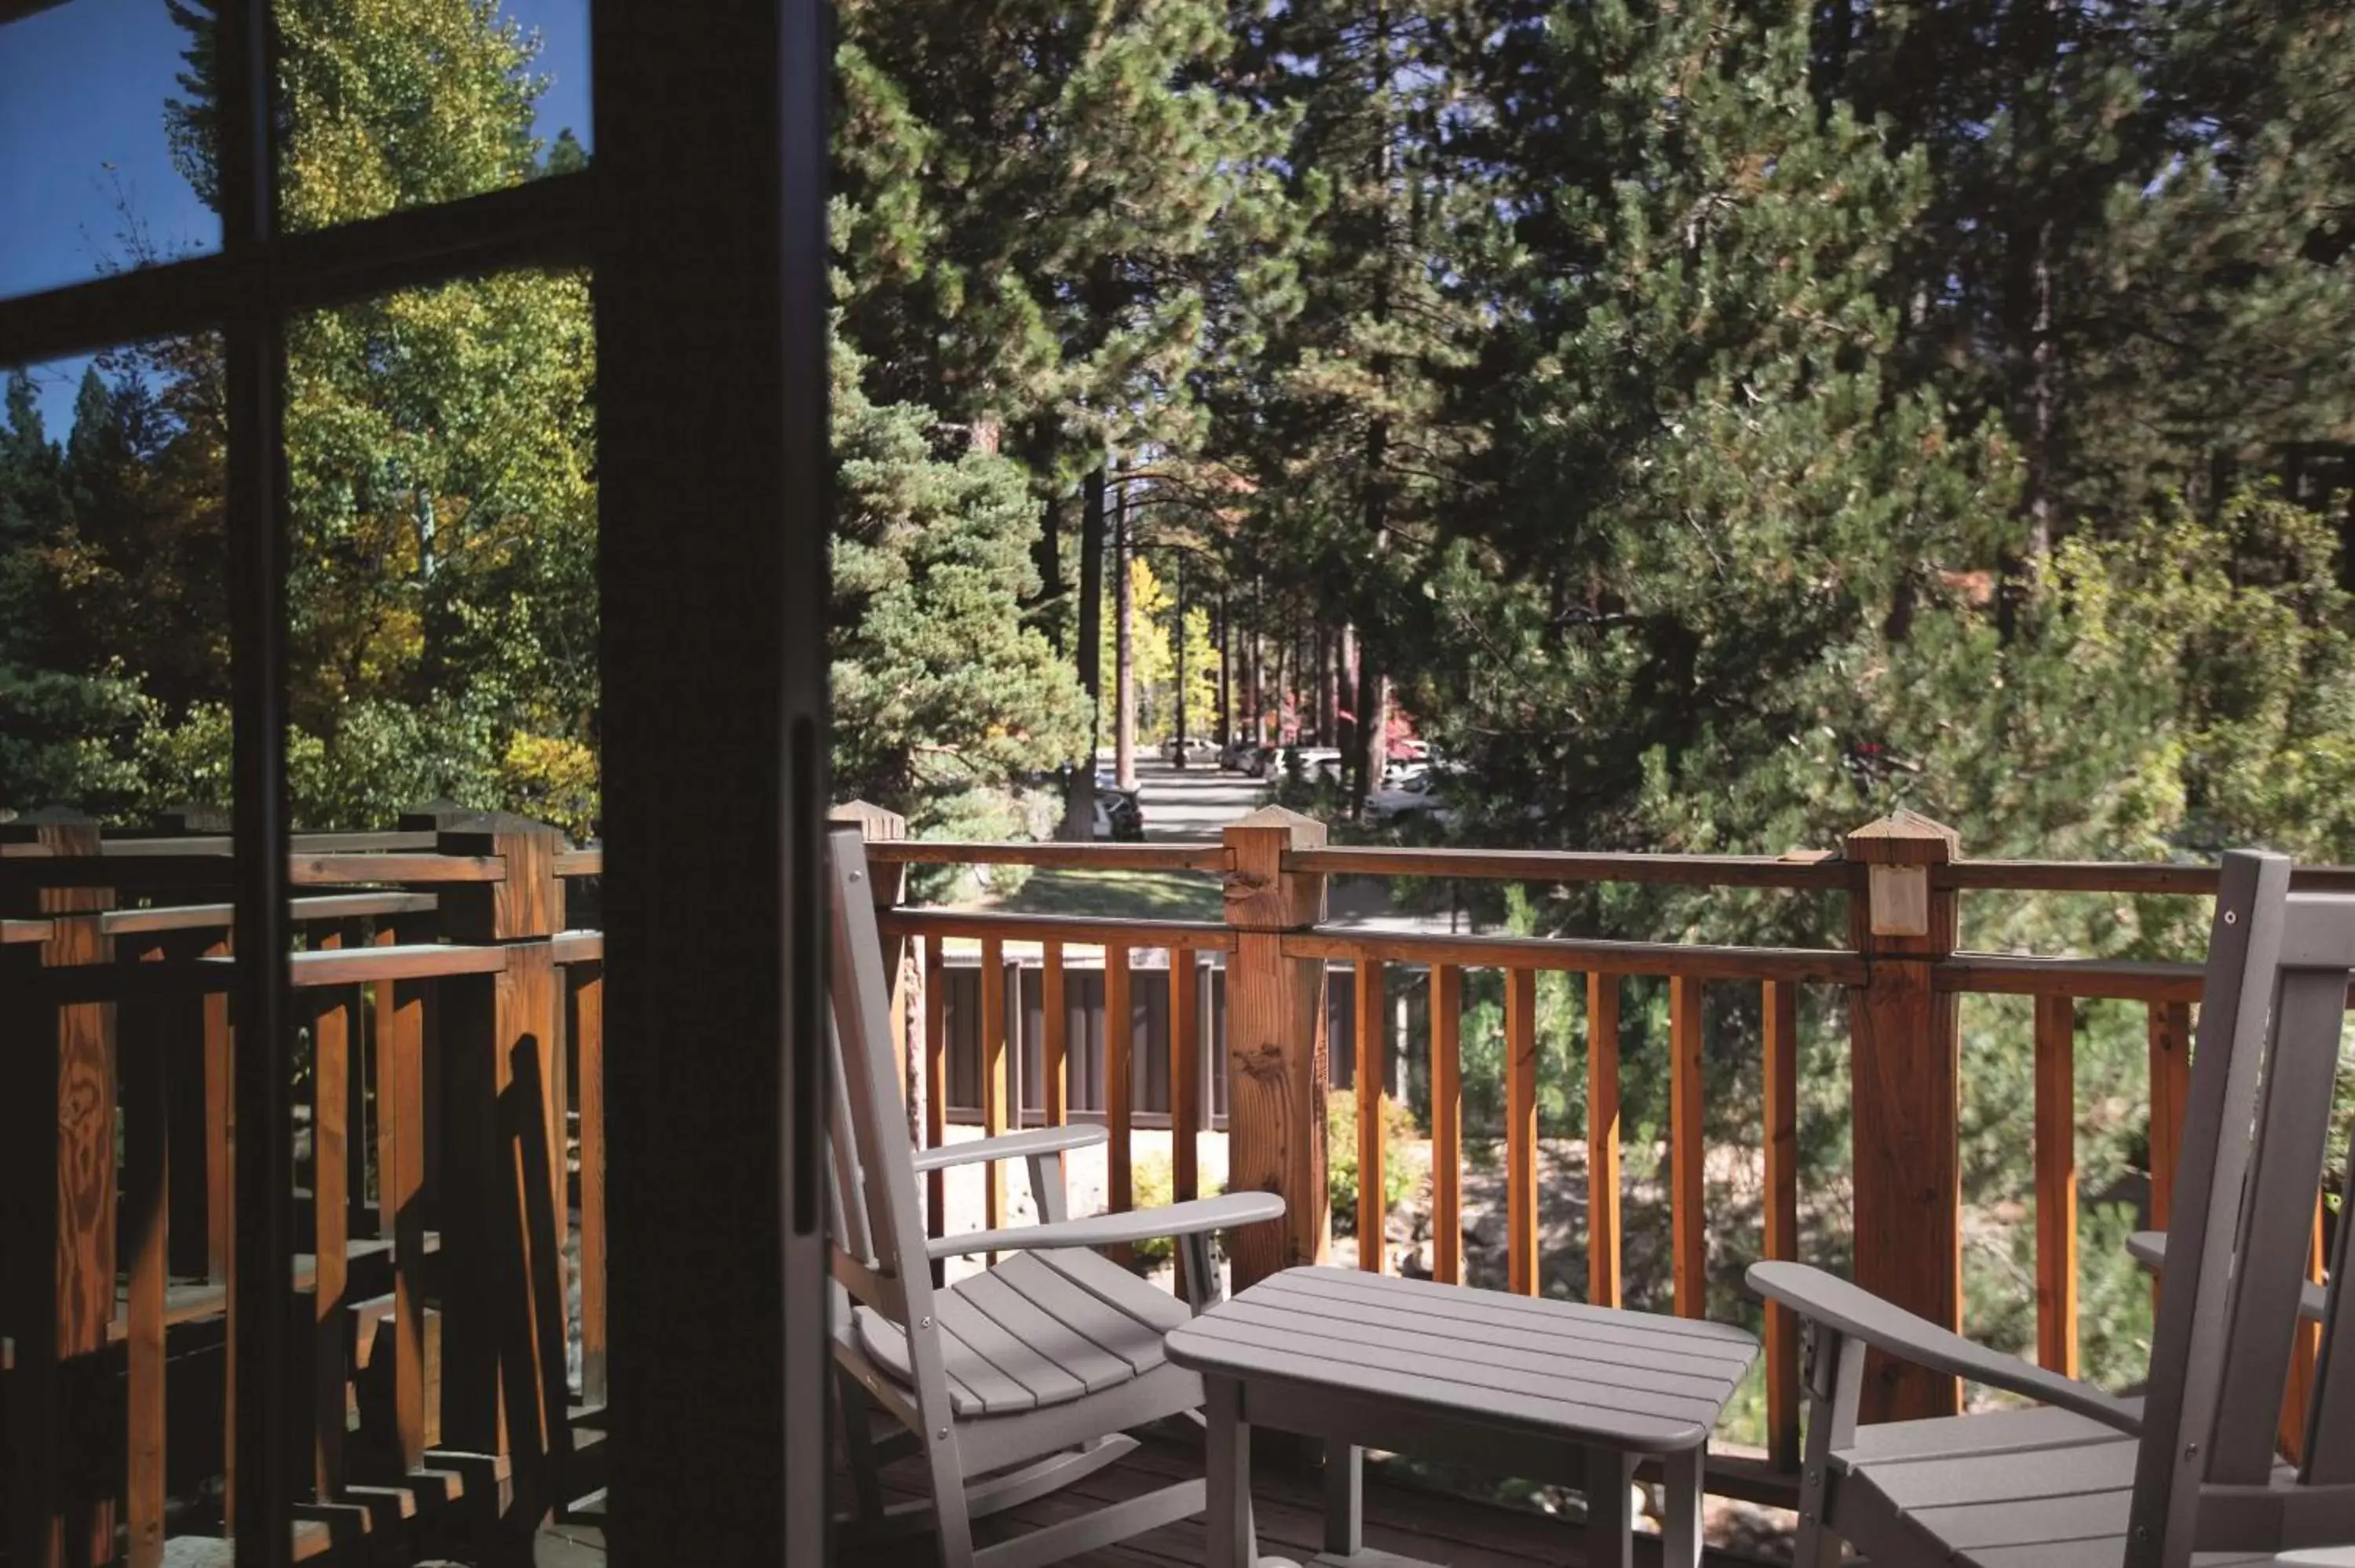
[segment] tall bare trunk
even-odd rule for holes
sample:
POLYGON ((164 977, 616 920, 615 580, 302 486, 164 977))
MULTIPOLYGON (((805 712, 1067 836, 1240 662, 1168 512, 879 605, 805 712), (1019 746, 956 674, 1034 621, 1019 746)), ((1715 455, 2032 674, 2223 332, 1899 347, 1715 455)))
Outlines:
POLYGON ((1222 587, 1220 591, 1215 614, 1217 624, 1216 641, 1219 658, 1217 697, 1217 723, 1216 740, 1222 748, 1233 736, 1231 701, 1231 671, 1233 662, 1228 594, 1222 587))
POLYGON ((1135 757, 1136 699, 1134 651, 1134 601, 1131 560, 1130 516, 1125 480, 1114 502, 1112 567, 1114 577, 1115 634, 1114 774, 1121 789, 1135 789, 1135 757))
POLYGON ((1069 789, 1060 838, 1084 842, 1093 835, 1095 756, 1101 733, 1103 557, 1106 533, 1104 469, 1100 463, 1083 482, 1081 535, 1080 600, 1074 654, 1077 672, 1089 705, 1089 738, 1085 756, 1080 759, 1069 789))
POLYGON ((1186 560, 1182 553, 1178 556, 1176 567, 1175 672, 1173 760, 1175 767, 1182 769, 1187 764, 1188 716, 1188 663, 1186 560))

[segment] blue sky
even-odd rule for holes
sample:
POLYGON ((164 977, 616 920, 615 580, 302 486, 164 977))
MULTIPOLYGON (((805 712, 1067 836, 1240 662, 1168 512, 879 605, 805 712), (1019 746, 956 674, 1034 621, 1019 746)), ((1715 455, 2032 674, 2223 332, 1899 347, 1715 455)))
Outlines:
MULTIPOLYGON (((172 167, 163 119, 163 103, 175 95, 184 38, 160 0, 75 0, 0 28, 0 297, 89 279, 127 250, 123 239, 126 212, 156 250, 169 256, 218 249, 218 223, 172 167)), ((542 34, 544 48, 537 69, 553 80, 538 106, 537 130, 546 139, 569 126, 584 143, 591 143, 588 0, 499 0, 499 12, 542 34)), ((86 360, 35 366, 48 433, 60 440, 69 425, 74 390, 86 360)))

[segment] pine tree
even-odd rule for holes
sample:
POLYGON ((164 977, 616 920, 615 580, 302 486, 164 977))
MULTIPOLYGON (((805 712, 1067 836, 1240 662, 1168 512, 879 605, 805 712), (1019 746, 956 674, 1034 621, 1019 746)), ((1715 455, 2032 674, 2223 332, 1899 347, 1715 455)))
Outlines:
POLYGON ((857 353, 838 344, 835 359, 833 415, 837 469, 833 644, 834 770, 838 790, 905 812, 919 832, 987 838, 1037 828, 1012 781, 1072 757, 1088 730, 1085 699, 1071 672, 1039 630, 1022 622, 1018 605, 1038 582, 1029 547, 1034 514, 1025 472, 1008 458, 973 450, 944 458, 932 450, 933 412, 917 405, 877 405, 862 391, 857 353))
MULTIPOLYGON (((1463 132, 1463 7, 1447 0, 1306 0, 1254 16, 1238 71, 1245 90, 1295 127, 1283 160, 1303 229, 1298 267, 1300 309, 1270 327, 1243 376, 1225 384, 1224 429, 1255 482, 1262 567, 1308 585, 1307 615, 1319 623, 1355 625, 1360 632, 1358 688, 1344 705, 1362 715, 1383 708, 1392 607, 1465 491, 1462 463, 1484 443, 1480 425, 1457 412, 1451 384, 1472 364, 1484 321, 1464 281, 1469 249, 1493 217, 1453 143, 1463 132)), ((1384 750, 1380 723, 1366 722, 1349 769, 1356 800, 1379 776, 1384 750)), ((1269 629, 1290 636, 1298 623, 1269 629)))

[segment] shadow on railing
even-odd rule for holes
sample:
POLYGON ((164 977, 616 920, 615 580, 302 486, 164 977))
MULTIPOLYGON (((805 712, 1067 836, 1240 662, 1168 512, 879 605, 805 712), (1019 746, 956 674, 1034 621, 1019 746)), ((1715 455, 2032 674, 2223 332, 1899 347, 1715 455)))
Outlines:
MULTIPOLYGON (((297 1556, 442 1515, 520 1531, 595 1485, 605 1354, 602 934, 565 928, 566 883, 599 874, 602 858, 536 822, 446 810, 406 819, 400 832, 297 834, 289 865, 297 948, 287 960, 302 1033, 294 1125, 276 1130, 297 1150, 295 1283, 305 1344, 286 1348, 299 1390, 297 1556)), ((0 1229, 11 1481, 5 1502, 10 1563, 28 1565, 123 1556, 139 1568, 171 1562, 227 1561, 235 1383, 227 1368, 239 1227, 231 1194, 237 1138, 272 1135, 233 1127, 232 907, 232 841, 186 816, 129 833, 51 811, 0 826, 0 1104, 9 1109, 6 1224, 0 1229)))

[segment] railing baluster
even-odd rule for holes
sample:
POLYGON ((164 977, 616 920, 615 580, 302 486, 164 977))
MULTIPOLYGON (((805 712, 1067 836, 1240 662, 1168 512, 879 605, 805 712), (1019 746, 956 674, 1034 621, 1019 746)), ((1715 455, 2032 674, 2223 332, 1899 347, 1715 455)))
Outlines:
MULTIPOLYGON (((2304 1461, 2309 1406, 2313 1397, 2321 1349, 2322 1325, 2301 1319, 2296 1325, 2288 1377, 2280 1416, 2278 1437, 2283 1454, 2294 1462, 2304 1461)), ((2312 1227, 2307 1277, 2310 1282, 2320 1283, 2324 1279, 2329 1244, 2328 1213, 2322 1196, 2318 1193, 2312 1227)))
POLYGON ((1705 1225, 1705 1146, 1703 1060, 1703 989, 1700 980, 1678 975, 1670 981, 1671 1090, 1670 1184, 1674 1309, 1679 1317, 1698 1319, 1707 1316, 1707 1234, 1705 1225))
MULTIPOLYGON (((167 1078, 170 1054, 183 1044, 173 1037, 173 1026, 186 1012, 158 1000, 118 1006, 118 1068, 121 1083, 124 1154, 119 1217, 128 1252, 125 1510, 130 1568, 155 1568, 163 1562, 166 1471, 165 1348, 171 1138, 167 1078)), ((138 956, 142 961, 160 959, 167 955, 165 943, 152 940, 138 956)))
MULTIPOLYGON (((345 1352, 347 1257, 346 1160, 350 1010, 345 987, 312 993, 312 1162, 314 1242, 312 1395, 313 1490, 317 1502, 333 1501, 342 1484, 346 1371, 345 1352)), ((323 948, 339 945, 340 936, 331 932, 322 938, 323 948)))
MULTIPOLYGON (((1012 1089, 1008 1069, 1004 952, 1002 940, 991 937, 982 941, 979 985, 979 1022, 981 1096, 984 1136, 996 1137, 1008 1132, 1012 1089)), ((983 1166, 985 1229, 999 1229, 1007 1221, 1006 1161, 991 1161, 983 1166)))
POLYGON ((1461 1091, 1461 970, 1454 965, 1438 964, 1431 967, 1431 1005, 1434 1277, 1444 1284, 1462 1283, 1461 1181, 1462 1178, 1461 1091))
MULTIPOLYGON (((1130 948, 1114 943, 1104 948, 1105 997, 1104 1107, 1108 1135, 1106 1208, 1113 1212, 1124 1212, 1134 1207, 1133 1140, 1135 1025, 1130 948)), ((1124 1264, 1132 1261, 1133 1248, 1124 1245, 1111 1249, 1111 1254, 1124 1264)))
POLYGON ((2154 1001, 2147 1004, 2150 1212, 2154 1227, 2164 1231, 2169 1224, 2175 1177, 2178 1167, 2190 1080, 2191 1006, 2184 1002, 2154 1001))
MULTIPOLYGON (((1798 1150, 1797 1087, 1799 1068, 1796 987, 1785 982, 1766 981, 1762 987, 1764 1136, 1764 1252, 1768 1260, 1795 1261, 1798 1258, 1798 1150)), ((1770 1302, 1765 1312, 1768 1446, 1771 1460, 1780 1470, 1796 1469, 1800 1455, 1800 1370, 1798 1318, 1787 1308, 1770 1302)))
POLYGON ((1063 946, 1050 939, 1043 944, 1041 975, 1043 1111, 1044 1123, 1051 1128, 1064 1125, 1068 1118, 1069 1097, 1068 1042, 1068 1011, 1063 946))
POLYGON ((1382 1116, 1386 1099, 1383 1079, 1385 1054, 1383 965, 1369 957, 1357 962, 1354 992, 1354 1030, 1356 1037, 1355 1093, 1358 1124, 1358 1196, 1356 1219, 1359 1268, 1380 1274, 1386 1267, 1386 1254, 1382 1116))
POLYGON ((1507 969, 1505 1016, 1507 1075, 1507 1234, 1509 1288, 1518 1294, 1540 1294, 1536 1148, 1538 1127, 1536 1086, 1535 971, 1527 969, 1507 969))
MULTIPOLYGON (((935 936, 925 938, 923 1118, 923 1143, 926 1148, 939 1148, 944 1143, 947 1117, 947 1039, 946 1014, 947 974, 942 938, 935 936)), ((927 1236, 936 1240, 945 1235, 946 1171, 936 1170, 926 1174, 927 1236)), ((943 1266, 936 1260, 932 1267, 936 1285, 940 1282, 943 1266)))
POLYGON ((602 960, 570 965, 567 976, 571 993, 570 1029, 575 1049, 580 1122, 580 1202, 581 1293, 581 1396, 585 1404, 596 1406, 606 1403, 607 1319, 604 1070, 602 960))
MULTIPOLYGON (((1172 948, 1169 951, 1170 1039, 1169 1060, 1173 1201, 1181 1202, 1199 1197, 1199 1152, 1202 1090, 1199 985, 1196 954, 1191 949, 1172 948)), ((1192 1288, 1186 1277, 1183 1248, 1178 1250, 1178 1285, 1181 1294, 1192 1288)))
POLYGON ((1592 971, 1587 975, 1589 1183, 1589 1301, 1596 1306, 1619 1307, 1623 1298, 1621 1192, 1622 1173, 1619 1024, 1620 984, 1617 975, 1592 971))
POLYGON ((2075 1005, 2065 995, 2036 998, 2034 1031, 2034 1151, 2036 1209, 2037 1311, 2039 1358, 2043 1366, 2066 1377, 2078 1375, 2078 1315, 2077 1195, 2073 1056, 2075 1005))

